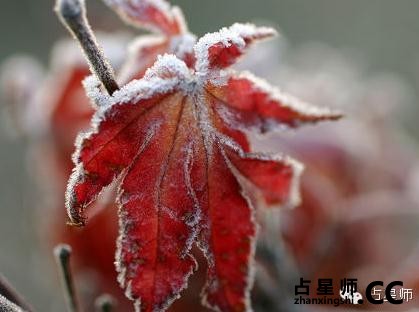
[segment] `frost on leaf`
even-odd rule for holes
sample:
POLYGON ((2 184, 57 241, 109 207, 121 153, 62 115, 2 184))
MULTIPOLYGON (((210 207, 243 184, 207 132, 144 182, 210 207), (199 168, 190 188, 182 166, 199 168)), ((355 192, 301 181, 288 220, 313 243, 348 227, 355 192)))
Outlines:
POLYGON ((202 73, 204 73, 211 69, 219 68, 220 69, 225 68, 235 63, 240 56, 244 53, 246 48, 255 41, 274 36, 277 33, 272 28, 262 27, 257 27, 251 24, 240 24, 236 23, 230 27, 221 29, 220 32, 208 34, 201 38, 195 47, 195 52, 198 61, 197 66, 197 70, 202 73))
POLYGON ((129 55, 126 62, 118 76, 118 82, 125 84, 134 79, 138 79, 142 78, 148 68, 152 66, 159 56, 167 53, 175 55, 186 63, 189 67, 193 67, 195 61, 193 50, 197 37, 189 32, 181 10, 177 7, 172 7, 164 0, 103 0, 122 17, 130 23, 140 28, 145 28, 154 32, 154 34, 140 36, 129 46, 129 55))
POLYGON ((277 89, 270 86, 264 81, 248 73, 234 74, 234 73, 229 76, 226 84, 222 86, 211 84, 208 87, 214 97, 213 100, 219 108, 220 115, 229 123, 238 127, 252 127, 263 133, 270 130, 274 130, 276 126, 282 126, 294 128, 304 123, 316 122, 324 120, 329 120, 338 119, 340 116, 328 109, 315 107, 300 100, 277 89))
POLYGON ((167 37, 156 35, 146 35, 138 37, 130 46, 129 51, 129 55, 127 60, 119 75, 119 81, 124 84, 134 79, 138 79, 142 78, 148 68, 152 66, 157 59, 157 56, 167 53, 173 54, 184 61, 189 67, 193 66, 195 60, 193 54, 193 47, 196 40, 195 36, 189 33, 185 33, 181 35, 173 37, 167 37))
POLYGON ((169 36, 181 34, 186 28, 183 15, 179 8, 169 6, 171 5, 164 0, 104 0, 104 2, 115 10, 124 20, 133 25, 139 27, 147 28, 151 30, 156 31, 169 36))
POLYGON ((138 311, 157 311, 166 309, 186 286, 189 275, 195 270, 196 264, 191 254, 192 245, 197 244, 205 254, 208 262, 207 283, 204 289, 204 303, 209 307, 223 311, 245 311, 250 309, 249 294, 252 283, 251 275, 256 227, 253 216, 253 192, 258 192, 267 204, 294 205, 298 199, 296 188, 301 165, 286 157, 252 153, 244 131, 261 126, 265 131, 274 126, 296 126, 328 119, 337 119, 339 115, 324 109, 317 109, 301 102, 247 76, 220 70, 225 68, 244 52, 248 43, 275 33, 270 29, 237 24, 231 27, 206 36, 194 47, 196 64, 193 68, 174 55, 164 55, 149 69, 141 80, 134 80, 108 98, 108 104, 103 106, 93 118, 91 131, 79 136, 74 161, 76 165, 67 189, 67 208, 71 222, 81 225, 85 223, 85 210, 104 188, 118 178, 120 230, 118 242, 117 263, 120 283, 129 298, 133 299, 138 311))

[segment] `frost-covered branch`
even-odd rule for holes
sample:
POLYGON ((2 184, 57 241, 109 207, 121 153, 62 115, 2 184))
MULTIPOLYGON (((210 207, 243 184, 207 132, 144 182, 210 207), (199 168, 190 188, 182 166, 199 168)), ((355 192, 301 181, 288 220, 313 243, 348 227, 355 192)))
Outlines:
POLYGON ((62 22, 79 43, 88 61, 91 70, 100 80, 110 95, 120 88, 119 87, 116 81, 114 72, 110 64, 107 60, 98 44, 95 36, 88 22, 86 14, 85 1, 83 0, 57 0, 56 2, 55 11, 62 22))

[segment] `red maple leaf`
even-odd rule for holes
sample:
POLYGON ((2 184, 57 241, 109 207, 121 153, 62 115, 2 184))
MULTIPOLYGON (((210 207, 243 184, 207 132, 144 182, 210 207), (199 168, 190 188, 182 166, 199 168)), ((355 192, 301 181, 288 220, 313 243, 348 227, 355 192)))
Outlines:
POLYGON ((138 310, 147 311, 162 310, 169 306, 186 286, 187 278, 196 268, 196 263, 190 252, 194 242, 198 244, 208 260, 207 283, 204 290, 204 300, 207 306, 226 311, 243 311, 249 308, 249 295, 256 228, 253 215, 254 193, 261 194, 268 204, 294 205, 298 197, 295 190, 301 166, 295 161, 285 157, 251 153, 244 130, 252 129, 262 132, 285 126, 291 127, 326 119, 335 119, 340 116, 325 109, 315 108, 268 86, 247 74, 237 74, 227 70, 253 41, 271 36, 275 33, 272 29, 240 24, 236 24, 219 32, 204 36, 194 47, 196 62, 194 68, 188 68, 187 64, 173 55, 162 56, 147 72, 143 79, 132 81, 111 96, 104 95, 94 83, 89 94, 96 95, 93 100, 102 103, 92 122, 93 130, 79 137, 74 161, 76 165, 68 186, 66 202, 71 222, 80 225, 85 224, 84 209, 92 203, 103 189, 117 179, 120 191, 117 200, 120 207, 120 235, 118 240, 117 263, 120 283, 129 297, 133 299, 138 310))
POLYGON ((111 7, 128 23, 136 27, 149 29, 154 32, 158 32, 167 36, 175 36, 186 32, 186 25, 182 11, 177 6, 173 7, 164 0, 104 0, 105 3, 111 7))

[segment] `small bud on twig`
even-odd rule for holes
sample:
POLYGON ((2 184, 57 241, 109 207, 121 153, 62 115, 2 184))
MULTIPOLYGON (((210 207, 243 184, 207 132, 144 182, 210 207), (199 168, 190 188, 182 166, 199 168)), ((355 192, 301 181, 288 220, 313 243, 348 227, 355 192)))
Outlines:
POLYGON ((56 260, 61 272, 62 281, 63 287, 65 291, 65 296, 67 307, 68 312, 78 312, 79 310, 75 292, 73 279, 70 266, 70 258, 72 250, 70 246, 65 244, 58 244, 54 249, 54 253, 56 260))
POLYGON ((116 300, 111 295, 107 294, 103 294, 96 299, 95 303, 95 307, 97 311, 98 312, 113 312, 116 305, 116 300))

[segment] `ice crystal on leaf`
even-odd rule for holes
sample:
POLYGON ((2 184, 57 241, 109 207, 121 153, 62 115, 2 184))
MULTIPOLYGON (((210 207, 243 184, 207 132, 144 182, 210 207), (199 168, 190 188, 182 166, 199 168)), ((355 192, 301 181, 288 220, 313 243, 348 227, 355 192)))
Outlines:
POLYGON ((174 54, 179 58, 183 60, 191 67, 194 63, 193 47, 197 38, 189 32, 181 10, 176 7, 172 7, 166 2, 162 0, 155 1, 147 0, 104 0, 105 3, 111 7, 126 21, 130 24, 139 28, 145 28, 151 30, 154 34, 140 36, 132 43, 129 50, 130 54, 126 63, 119 76, 119 82, 126 83, 133 79, 138 79, 143 76, 147 68, 151 67, 156 60, 158 55, 162 55, 166 53, 174 54))
MULTIPOLYGON (((66 203, 71 223, 78 225, 86 224, 85 210, 97 197, 103 189, 118 178, 119 192, 117 199, 119 206, 120 229, 116 262, 120 283, 139 311, 164 311, 186 286, 189 275, 196 269, 196 262, 191 253, 192 245, 197 244, 206 256, 208 264, 207 281, 203 291, 204 303, 215 310, 228 311, 246 311, 251 309, 249 297, 256 228, 253 215, 255 191, 269 204, 293 206, 299 198, 296 192, 301 165, 288 157, 251 152, 245 130, 257 129, 260 133, 272 130, 277 126, 295 127, 305 123, 337 119, 339 115, 326 109, 315 108, 281 92, 248 74, 238 74, 229 69, 253 42, 274 35, 274 30, 247 24, 237 24, 206 36, 193 46, 190 40, 186 44, 193 53, 188 59, 168 53, 159 57, 140 80, 132 80, 111 95, 102 94, 92 77, 86 84, 91 100, 101 103, 92 121, 92 131, 79 135, 74 160, 75 168, 68 184, 66 203)), ((162 1, 108 1, 120 14, 139 25, 153 25, 166 35, 178 34, 183 27, 176 27, 180 14, 162 1)))

